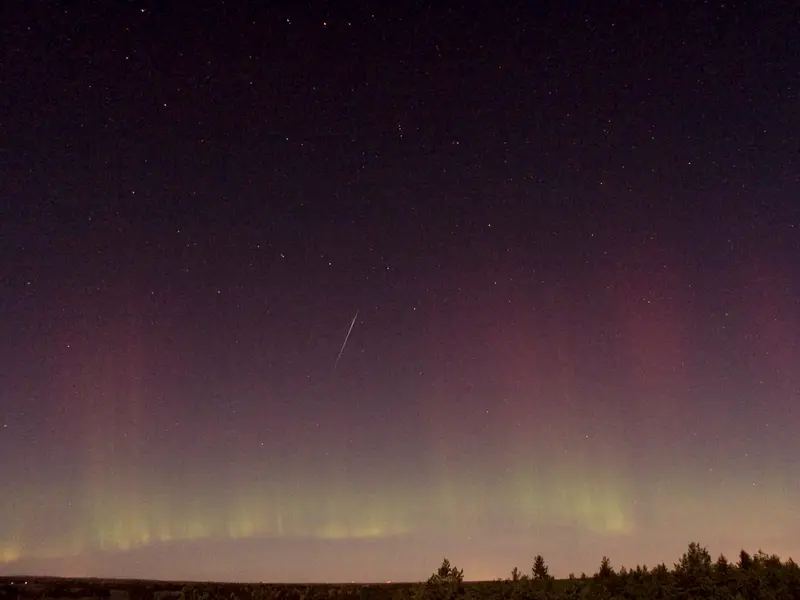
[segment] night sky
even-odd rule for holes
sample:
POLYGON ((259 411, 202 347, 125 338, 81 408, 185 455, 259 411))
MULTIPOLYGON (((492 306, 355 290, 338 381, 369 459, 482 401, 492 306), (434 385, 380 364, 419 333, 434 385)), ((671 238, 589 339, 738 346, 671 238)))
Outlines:
POLYGON ((543 553, 555 575, 595 571, 605 553, 615 566, 676 561, 691 540, 732 556, 742 547, 800 559, 800 9, 791 2, 466 2, 5 2, 0 21, 0 572, 246 581, 424 580, 447 555, 471 579, 499 578, 543 553))

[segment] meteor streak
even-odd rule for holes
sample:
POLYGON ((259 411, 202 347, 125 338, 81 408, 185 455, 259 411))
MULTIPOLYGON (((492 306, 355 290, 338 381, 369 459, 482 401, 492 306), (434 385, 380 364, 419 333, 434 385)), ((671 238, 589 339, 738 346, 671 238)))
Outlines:
POLYGON ((358 310, 357 310, 349 328, 334 365, 334 371, 341 357, 346 345, 355 323, 358 315, 358 310))

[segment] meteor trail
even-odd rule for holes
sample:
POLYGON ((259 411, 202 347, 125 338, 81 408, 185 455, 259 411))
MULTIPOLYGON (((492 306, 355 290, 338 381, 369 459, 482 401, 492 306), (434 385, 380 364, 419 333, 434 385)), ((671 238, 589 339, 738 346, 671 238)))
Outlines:
POLYGON ((358 310, 357 310, 349 328, 341 348, 334 365, 334 371, 344 350, 357 318, 358 314, 358 310))

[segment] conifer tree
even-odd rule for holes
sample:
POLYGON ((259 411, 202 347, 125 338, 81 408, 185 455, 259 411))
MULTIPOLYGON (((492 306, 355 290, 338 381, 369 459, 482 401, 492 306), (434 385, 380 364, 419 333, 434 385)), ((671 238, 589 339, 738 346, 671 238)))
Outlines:
POLYGON ((738 568, 744 571, 750 570, 753 566, 753 560, 751 556, 743 548, 739 554, 739 560, 737 564, 738 568))
POLYGON ((603 580, 611 578, 614 574, 614 571, 611 565, 611 560, 606 556, 602 556, 600 568, 597 574, 596 573, 596 578, 603 580))
POLYGON ((674 575, 677 589, 681 598, 702 598, 711 597, 714 588, 712 559, 706 548, 702 547, 697 542, 692 542, 677 564, 675 564, 674 575))
POLYGON ((417 596, 425 600, 451 600, 463 595, 463 570, 460 570, 453 566, 447 558, 444 558, 440 567, 427 581, 418 591, 417 596))
POLYGON ((542 555, 537 555, 534 560, 532 568, 532 576, 535 581, 545 581, 551 578, 549 574, 549 570, 542 555))

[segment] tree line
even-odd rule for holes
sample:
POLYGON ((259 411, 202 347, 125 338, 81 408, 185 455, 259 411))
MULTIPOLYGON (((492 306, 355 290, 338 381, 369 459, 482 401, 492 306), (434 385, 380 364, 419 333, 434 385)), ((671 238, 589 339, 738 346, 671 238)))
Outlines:
POLYGON ((603 557, 597 572, 590 576, 583 574, 578 578, 572 573, 567 580, 557 580, 551 575, 542 555, 535 556, 529 575, 515 567, 506 580, 472 586, 464 583, 462 570, 455 568, 445 559, 438 571, 411 593, 410 600, 657 600, 800 600, 800 568, 791 558, 783 562, 776 554, 768 555, 759 550, 754 556, 742 549, 736 562, 732 563, 722 554, 714 561, 705 547, 693 542, 672 569, 662 563, 651 569, 641 564, 632 569, 621 568, 615 571, 608 557, 603 557))
POLYGON ((465 582, 463 571, 444 559, 441 565, 427 580, 417 583, 350 585, 314 585, 193 583, 97 580, 91 581, 69 580, 53 581, 34 586, 0 585, 0 600, 99 599, 119 598, 121 592, 130 600, 482 600, 800 600, 800 567, 791 558, 783 562, 776 554, 768 555, 760 550, 752 555, 742 549, 734 563, 721 555, 714 561, 706 548, 692 542, 686 551, 671 568, 662 563, 652 568, 642 565, 630 569, 613 567, 609 557, 603 557, 595 574, 570 575, 568 579, 554 579, 542 555, 535 556, 527 573, 514 566, 507 578, 482 582, 465 582))

